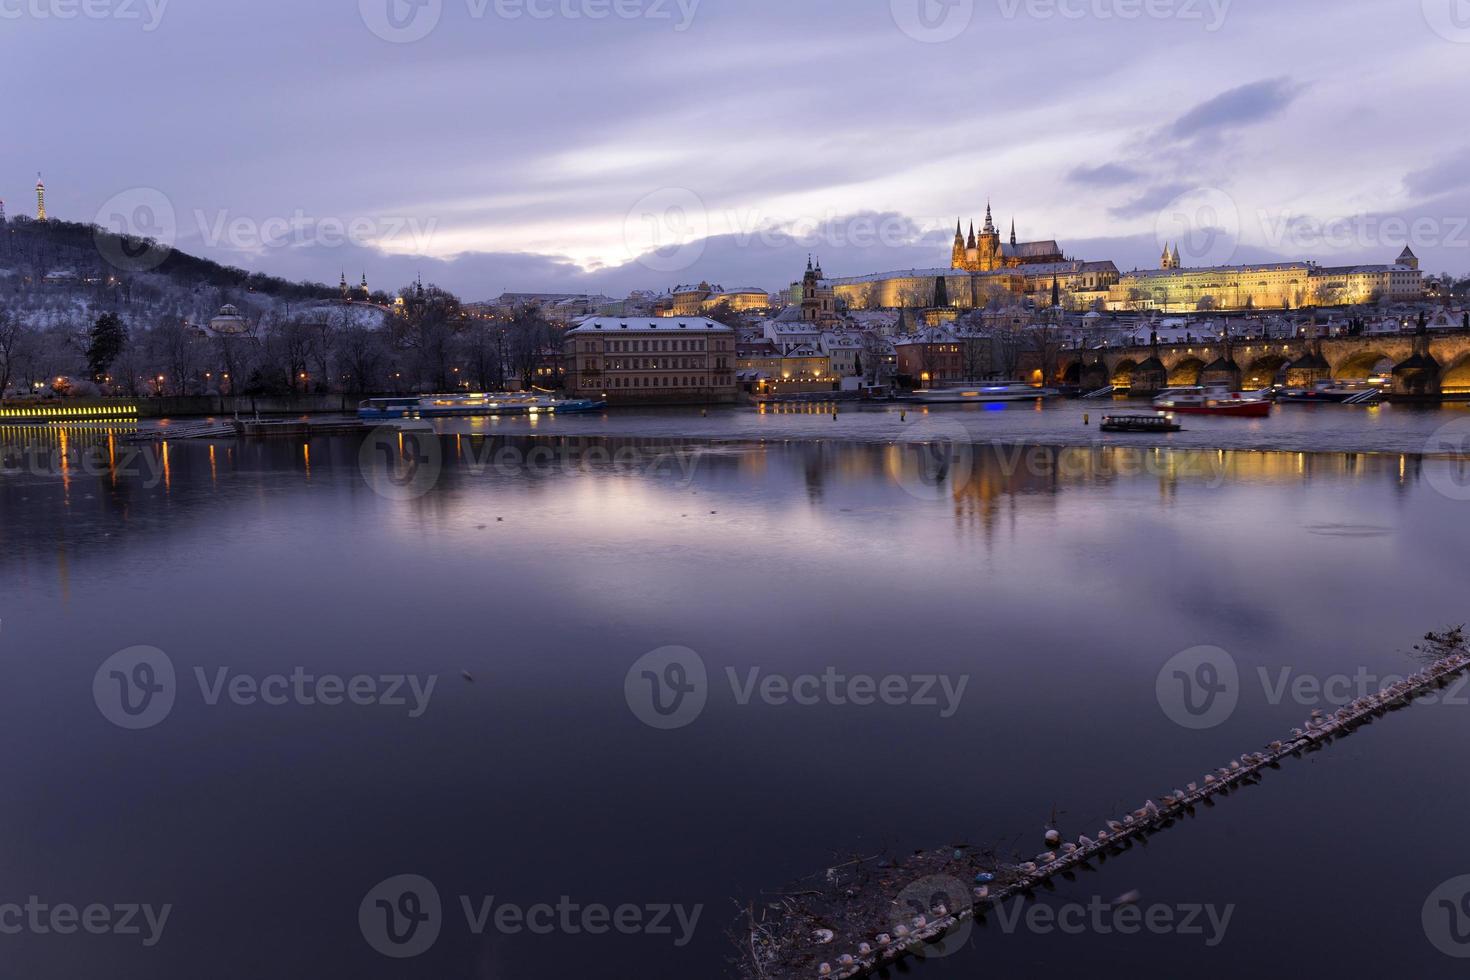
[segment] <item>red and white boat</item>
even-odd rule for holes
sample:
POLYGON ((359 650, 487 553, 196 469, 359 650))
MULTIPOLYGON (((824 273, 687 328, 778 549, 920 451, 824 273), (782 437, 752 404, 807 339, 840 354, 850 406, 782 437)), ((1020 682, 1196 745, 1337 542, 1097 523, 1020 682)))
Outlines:
POLYGON ((1213 386, 1172 389, 1161 393, 1152 403, 1158 409, 1179 414, 1208 415, 1251 418, 1264 418, 1270 415, 1272 403, 1256 395, 1230 390, 1225 386, 1213 386))

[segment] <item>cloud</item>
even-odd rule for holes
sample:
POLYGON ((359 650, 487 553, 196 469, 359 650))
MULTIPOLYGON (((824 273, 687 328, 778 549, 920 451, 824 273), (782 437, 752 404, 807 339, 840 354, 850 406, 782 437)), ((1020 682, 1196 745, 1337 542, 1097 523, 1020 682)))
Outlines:
POLYGON ((1155 214, 1182 194, 1195 189, 1194 185, 1184 183, 1170 182, 1152 187, 1130 201, 1110 209, 1110 214, 1117 218, 1126 219, 1155 214))
POLYGON ((1226 91, 1196 106, 1179 118, 1165 130, 1165 135, 1176 140, 1183 140, 1266 121, 1280 114, 1291 104, 1303 88, 1285 77, 1255 82, 1226 91))
POLYGON ((1105 163, 1095 167, 1081 166, 1076 167, 1067 175, 1067 179, 1074 183, 1099 187, 1110 187, 1132 183, 1142 179, 1144 175, 1134 167, 1117 163, 1105 163))
POLYGON ((1426 168, 1408 173, 1404 178, 1405 187, 1414 195, 1432 195, 1458 189, 1470 185, 1470 149, 1466 149, 1448 159, 1441 161, 1426 168))

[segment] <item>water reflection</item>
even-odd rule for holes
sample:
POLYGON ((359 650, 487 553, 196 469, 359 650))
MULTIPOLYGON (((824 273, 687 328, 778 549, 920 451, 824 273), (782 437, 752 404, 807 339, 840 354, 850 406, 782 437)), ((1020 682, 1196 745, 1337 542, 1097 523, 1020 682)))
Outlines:
MULTIPOLYGON (((358 902, 388 875, 421 872, 453 896, 503 894, 515 901, 703 902, 707 924, 688 948, 616 938, 473 937, 448 933, 413 976, 719 977, 730 950, 722 929, 731 896, 759 896, 846 853, 875 854, 970 840, 1033 855, 1045 820, 1078 832, 1302 721, 1300 706, 1246 691, 1228 725, 1184 734, 1158 708, 1159 665, 1201 643, 1232 651, 1242 673, 1400 671, 1413 638, 1462 619, 1470 524, 1452 491, 1460 463, 1407 456, 1011 446, 969 441, 823 442, 402 432, 383 454, 369 438, 133 444, 121 433, 75 431, 0 436, 4 652, 13 670, 0 698, 11 741, 0 820, 19 841, 5 869, 18 894, 178 902, 177 932, 147 956, 105 945, 67 946, 69 975, 392 975, 355 932, 358 902), (441 678, 433 709, 418 720, 395 714, 212 706, 195 695, 148 733, 109 727, 92 704, 93 675, 110 654, 142 643, 168 652, 186 680, 198 670, 427 673, 441 678), (676 644, 700 652, 713 676, 929 673, 973 679, 958 713, 742 704, 725 691, 687 731, 653 731, 628 711, 625 676, 642 655, 676 644), (397 479, 434 460, 426 486, 397 479)), ((1470 802, 1445 771, 1444 748, 1462 741, 1462 714, 1413 710, 1278 778, 1065 889, 1240 904, 1230 938, 1209 955, 1219 977, 1248 973, 1268 946, 1288 962, 1352 976, 1381 947, 1415 976, 1435 975, 1415 934, 1423 896, 1470 852, 1440 834, 1470 802), (1374 903, 1302 903, 1302 882, 1336 894, 1362 888, 1362 867, 1373 867, 1374 903), (1415 815, 1440 807, 1417 840, 1415 815), (1353 862, 1324 860, 1350 844, 1353 862)), ((980 947, 916 972, 921 976, 1045 975, 1156 970, 1160 946, 986 934, 980 947)), ((21 976, 55 967, 58 947, 32 944, 8 961, 21 976)))

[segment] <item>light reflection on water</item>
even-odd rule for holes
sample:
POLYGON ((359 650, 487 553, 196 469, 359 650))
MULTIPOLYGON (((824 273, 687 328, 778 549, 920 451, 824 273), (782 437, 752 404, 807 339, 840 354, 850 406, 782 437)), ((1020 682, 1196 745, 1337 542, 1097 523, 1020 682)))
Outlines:
MULTIPOLYGON (((1298 725, 1308 709, 1272 701, 1254 679, 1228 723, 1198 733, 1173 726, 1155 699, 1157 671, 1176 652, 1205 643, 1231 651, 1244 676, 1403 671, 1416 636, 1465 619, 1463 464, 1411 456, 785 441, 705 443, 667 435, 661 424, 637 441, 480 439, 462 431, 435 440, 443 469, 421 495, 385 497, 363 475, 360 441, 174 443, 137 453, 111 433, 68 433, 65 472, 36 466, 0 476, 0 564, 5 580, 0 650, 13 668, 0 702, 10 733, 0 819, 21 845, 0 857, 0 892, 176 903, 169 940, 147 954, 100 940, 61 945, 23 937, 9 950, 23 975, 302 975, 556 977, 721 976, 732 905, 849 855, 971 841, 1030 857, 1053 814, 1074 835, 1298 725), (449 928, 431 953, 408 965, 377 958, 356 933, 356 904, 375 882, 399 873, 426 874, 447 894, 494 894, 513 901, 702 902, 707 910, 695 942, 682 950, 652 937, 476 937, 449 928), (434 672, 443 686, 423 718, 314 708, 250 709, 185 699, 157 729, 126 733, 104 722, 91 700, 92 674, 107 656, 138 643, 167 650, 181 670, 434 672), (913 707, 740 705, 726 684, 689 728, 666 733, 643 726, 624 703, 625 672, 643 653, 673 644, 699 651, 718 686, 730 672, 932 673, 971 678, 953 718, 913 707)), ((1353 975, 1451 975, 1419 927, 1420 904, 1438 883, 1470 867, 1470 848, 1451 833, 1470 799, 1455 779, 1467 708, 1444 705, 1405 712, 1248 790, 1056 893, 1063 900, 1141 890, 1148 901, 1236 903, 1230 935, 1207 954, 1191 938, 976 934, 975 949, 916 970, 918 976, 1089 974, 1122 977, 1186 957, 1190 976, 1241 976, 1270 948, 1279 963, 1353 975), (1374 901, 1327 901, 1369 889, 1374 901)))

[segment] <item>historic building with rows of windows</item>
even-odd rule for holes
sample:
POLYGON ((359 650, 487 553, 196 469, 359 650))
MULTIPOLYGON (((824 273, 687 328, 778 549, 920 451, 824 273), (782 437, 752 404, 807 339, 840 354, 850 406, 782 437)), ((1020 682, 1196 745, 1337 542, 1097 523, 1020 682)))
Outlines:
POLYGON ((564 359, 567 389, 577 397, 603 399, 613 404, 708 403, 734 401, 737 395, 735 330, 705 317, 592 317, 564 334, 564 359))

